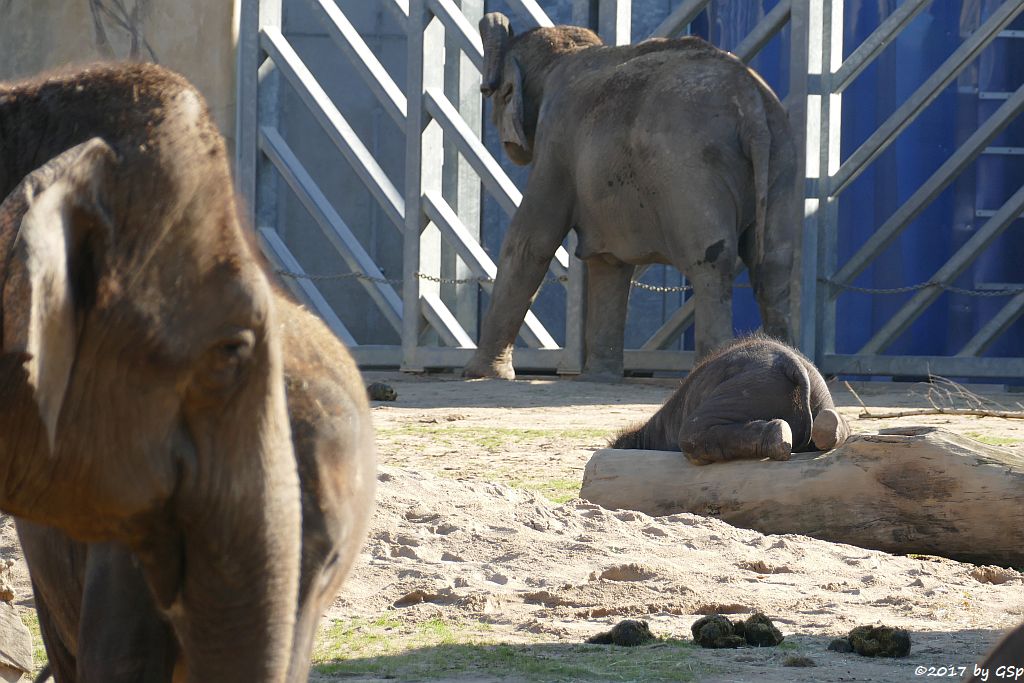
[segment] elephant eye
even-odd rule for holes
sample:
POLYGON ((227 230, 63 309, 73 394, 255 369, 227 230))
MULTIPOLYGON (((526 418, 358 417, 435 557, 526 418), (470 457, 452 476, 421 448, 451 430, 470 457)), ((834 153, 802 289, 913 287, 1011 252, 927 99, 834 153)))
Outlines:
POLYGON ((499 94, 499 96, 503 103, 507 104, 510 100, 512 96, 513 92, 513 86, 510 82, 503 85, 503 86, 499 94))
POLYGON ((217 342, 209 349, 205 366, 205 371, 201 375, 203 384, 209 389, 226 389, 234 384, 248 360, 252 357, 255 344, 255 334, 250 330, 243 330, 217 342))
POLYGON ((244 330, 219 343, 218 351, 222 358, 226 360, 235 360, 240 361, 245 360, 251 357, 255 342, 255 334, 250 330, 244 330))

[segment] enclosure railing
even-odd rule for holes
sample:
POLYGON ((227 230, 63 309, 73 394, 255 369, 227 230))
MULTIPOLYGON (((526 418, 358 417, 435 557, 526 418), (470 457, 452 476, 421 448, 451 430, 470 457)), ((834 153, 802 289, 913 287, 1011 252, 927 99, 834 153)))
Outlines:
MULTIPOLYGON (((838 263, 837 201, 863 171, 899 138, 900 134, 996 39, 1023 10, 1024 4, 1018 0, 1003 1, 960 45, 844 162, 839 159, 838 114, 842 93, 931 0, 906 0, 844 60, 842 56, 842 0, 823 0, 814 21, 823 21, 832 40, 822 44, 820 65, 812 63, 810 72, 821 76, 810 80, 809 98, 820 101, 818 159, 812 160, 809 153, 808 179, 815 200, 805 239, 805 254, 812 254, 817 268, 804 280, 803 347, 813 350, 818 365, 827 373, 996 377, 1024 377, 1024 358, 981 357, 990 344, 1024 312, 1024 290, 1012 297, 999 313, 983 326, 955 356, 888 355, 883 353, 944 291, 953 290, 978 295, 986 292, 958 290, 952 284, 1024 211, 1024 186, 1011 196, 927 281, 889 291, 855 287, 852 282, 982 153, 993 150, 988 145, 1024 110, 1024 85, 1008 96, 1005 102, 899 207, 845 263, 838 263), (910 291, 917 291, 855 354, 836 354, 836 313, 838 296, 850 290, 882 295, 910 291)), ((815 147, 813 132, 808 126, 808 151, 815 147)))
MULTIPOLYGON (((266 251, 294 290, 349 344, 361 365, 399 365, 406 370, 463 366, 473 349, 477 290, 489 291, 497 267, 479 243, 479 183, 511 217, 522 195, 481 141, 478 88, 484 53, 474 24, 484 9, 480 0, 380 0, 405 28, 408 49, 407 82, 403 93, 334 0, 295 0, 308 3, 341 53, 347 57, 388 116, 406 132, 404 193, 398 190, 282 34, 280 0, 242 0, 239 43, 237 170, 241 192, 252 201, 254 223, 266 251), (280 79, 287 80, 403 238, 403 272, 400 281, 388 280, 291 150, 278 128, 280 79), (277 233, 277 175, 290 188, 400 338, 401 346, 358 345, 277 233), (463 64, 454 93, 445 81, 441 55, 463 64), (446 253, 458 259, 454 278, 441 264, 446 253)), ((1024 292, 1013 294, 999 314, 985 324, 955 357, 888 356, 882 352, 1024 211, 1024 189, 1016 193, 978 230, 856 354, 836 354, 836 301, 858 275, 967 167, 1024 108, 1024 86, 1017 89, 845 263, 838 263, 838 200, 845 190, 1006 27, 1024 8, 1020 0, 1003 1, 939 68, 844 161, 839 155, 842 94, 931 1, 906 0, 843 60, 843 0, 780 0, 733 50, 747 62, 788 24, 790 91, 785 99, 791 123, 805 151, 798 174, 805 199, 805 231, 799 271, 801 348, 829 373, 920 374, 923 366, 937 374, 1024 378, 1024 359, 985 358, 980 355, 1024 313, 1024 292)), ((519 333, 527 348, 517 350, 517 366, 576 373, 582 365, 583 272, 570 241, 551 262, 549 280, 566 287, 565 345, 560 348, 532 311, 519 333)), ((693 321, 693 299, 687 301, 637 349, 626 349, 627 370, 684 370, 692 364, 693 353, 665 350, 693 321)), ((575 22, 596 26, 607 43, 629 42, 630 0, 574 0, 575 22)), ((678 36, 712 0, 684 0, 651 34, 662 37, 678 36)), ((536 26, 552 24, 535 0, 509 0, 509 4, 536 26)))

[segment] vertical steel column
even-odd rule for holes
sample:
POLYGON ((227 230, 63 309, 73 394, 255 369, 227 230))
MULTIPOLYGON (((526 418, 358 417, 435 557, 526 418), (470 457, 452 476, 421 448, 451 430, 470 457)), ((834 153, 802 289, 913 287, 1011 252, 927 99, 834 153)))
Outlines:
MULTIPOLYGON (((804 165, 805 188, 803 246, 801 251, 800 332, 799 344, 802 351, 819 363, 823 353, 833 353, 835 346, 835 323, 834 308, 826 308, 827 290, 818 286, 819 273, 835 270, 837 211, 836 198, 831 195, 831 177, 839 169, 841 96, 833 86, 833 75, 842 63, 842 36, 843 0, 809 0, 807 4, 795 2, 792 11, 794 56, 806 45, 806 91, 804 165)), ((796 83, 798 63, 791 66, 791 83, 796 83)), ((799 97, 791 97, 791 108, 799 107, 799 97)))
POLYGON ((258 151, 257 139, 259 125, 277 126, 279 109, 278 78, 273 62, 265 58, 259 46, 260 30, 266 26, 281 28, 282 12, 281 0, 241 0, 239 20, 239 37, 236 58, 236 78, 237 82, 235 171, 237 189, 246 200, 248 220, 253 228, 264 227, 277 228, 276 178, 269 162, 258 151))
MULTIPOLYGON (((570 253, 568 272, 569 280, 566 284, 565 342, 557 371, 558 375, 575 375, 582 372, 585 352, 584 343, 584 324, 586 308, 586 271, 584 263, 574 256, 578 241, 575 229, 569 233, 566 250, 570 253)), ((597 31, 599 27, 599 19, 600 3, 608 0, 573 0, 572 13, 572 21, 574 25, 583 26, 597 31)))
POLYGON ((259 37, 259 0, 240 0, 239 11, 238 41, 236 51, 236 126, 235 169, 236 188, 245 202, 244 210, 251 226, 253 222, 252 208, 255 195, 255 176, 256 156, 258 152, 257 141, 258 116, 257 97, 257 72, 260 60, 259 37))
MULTIPOLYGON (((256 192, 253 207, 256 228, 274 227, 283 238, 287 233, 279 219, 277 195, 279 180, 272 162, 266 155, 257 153, 255 169, 256 192)), ((279 129, 280 99, 280 78, 276 65, 267 58, 259 66, 257 77, 257 109, 258 125, 279 129)), ((259 0, 259 29, 270 27, 283 31, 282 12, 282 0, 259 0)))
MULTIPOLYGON (((833 179, 841 164, 840 152, 841 138, 840 132, 842 95, 836 88, 834 74, 839 71, 843 61, 842 48, 844 9, 842 0, 825 0, 822 18, 822 48, 820 89, 822 110, 819 157, 818 260, 815 271, 829 280, 837 269, 838 234, 838 194, 834 193, 833 179)), ((819 331, 816 341, 816 360, 826 354, 834 354, 836 349, 836 307, 834 298, 830 297, 827 286, 816 289, 819 331)))
POLYGON ((424 62, 426 42, 426 30, 433 17, 424 0, 409 0, 409 18, 407 24, 407 108, 405 189, 405 231, 403 245, 403 291, 402 370, 416 372, 424 369, 417 356, 421 328, 423 319, 420 309, 420 279, 413 274, 420 269, 421 241, 425 220, 421 205, 423 159, 427 155, 423 133, 429 119, 424 107, 424 62))
MULTIPOLYGON (((790 22, 791 47, 790 51, 789 92, 785 98, 790 124, 796 138, 797 156, 796 191, 800 199, 797 203, 799 215, 791 217, 803 224, 801 246, 794 265, 791 288, 798 298, 798 308, 790 310, 799 325, 797 339, 800 350, 810 357, 814 357, 816 329, 815 290, 817 244, 816 234, 809 219, 816 208, 816 200, 809 198, 809 194, 814 194, 807 179, 807 160, 811 143, 809 119, 809 87, 811 55, 811 32, 820 30, 820 24, 815 24, 812 30, 809 2, 798 0, 792 3, 790 22)), ((813 142, 817 142, 816 128, 813 142)), ((814 41, 820 43, 820 36, 814 41)))
MULTIPOLYGON (((481 237, 481 182, 469 162, 462 158, 453 140, 444 145, 442 195, 454 211, 471 236, 479 243, 481 237)), ((479 88, 479 73, 470 58, 463 52, 459 43, 453 36, 446 36, 444 56, 444 91, 476 138, 481 137, 483 103, 479 88)), ((446 285, 442 287, 442 298, 463 328, 475 336, 478 315, 479 287, 474 283, 446 285)), ((466 279, 473 276, 472 270, 458 258, 453 246, 444 241, 442 245, 441 275, 446 278, 466 279)), ((484 0, 454 0, 467 20, 475 27, 484 12, 484 0)))
POLYGON ((573 25, 582 26, 596 30, 598 26, 598 6, 599 0, 572 0, 572 21, 573 25))
POLYGON ((606 44, 615 45, 623 45, 631 42, 631 10, 632 0, 599 0, 598 19, 598 33, 606 44))

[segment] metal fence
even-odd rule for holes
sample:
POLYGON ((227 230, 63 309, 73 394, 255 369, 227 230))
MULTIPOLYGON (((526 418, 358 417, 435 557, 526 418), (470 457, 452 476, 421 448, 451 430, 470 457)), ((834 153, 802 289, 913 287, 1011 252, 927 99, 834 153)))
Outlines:
MULTIPOLYGON (((401 366, 404 370, 462 366, 474 348, 479 290, 489 291, 496 265, 480 244, 480 186, 511 216, 522 198, 519 190, 481 141, 479 76, 483 55, 475 25, 485 6, 481 0, 379 0, 405 29, 408 53, 405 89, 399 87, 334 0, 293 0, 307 3, 389 118, 406 133, 404 193, 392 182, 282 32, 282 0, 243 0, 239 42, 237 167, 240 189, 252 202, 255 224, 265 249, 297 294, 324 318, 364 366, 401 366), (277 129, 282 82, 289 84, 402 236, 402 278, 386 278, 277 129), (321 275, 355 279, 401 340, 401 345, 360 345, 319 290, 317 275, 306 272, 278 234, 280 181, 299 200, 349 269, 346 273, 321 275)), ((1005 95, 1005 100, 893 214, 846 261, 839 258, 838 201, 851 185, 994 40, 1016 38, 1008 27, 1024 8, 1024 0, 1001 1, 958 47, 845 161, 840 157, 842 95, 929 4, 929 0, 905 0, 843 59, 843 0, 779 0, 748 33, 727 48, 748 62, 785 29, 788 90, 785 100, 795 132, 802 135, 807 154, 801 158, 806 220, 801 272, 801 346, 826 372, 898 375, 931 373, 980 377, 1024 377, 1024 358, 986 358, 985 352, 1024 312, 1024 293, 1009 285, 994 294, 1009 296, 1007 303, 955 355, 934 357, 884 353, 926 307, 953 287, 966 267, 1020 216, 1024 207, 1024 187, 1015 193, 924 283, 910 283, 915 294, 855 353, 836 353, 837 309, 843 294, 867 290, 879 297, 890 293, 859 286, 857 278, 980 154, 1020 154, 1016 147, 994 149, 992 143, 1024 108, 1024 86, 1005 95)), ((565 288, 564 345, 533 313, 529 314, 519 335, 526 348, 516 350, 516 366, 573 374, 581 368, 583 272, 570 243, 553 258, 548 281, 565 288)), ((627 370, 678 371, 691 367, 692 352, 667 349, 693 321, 693 300, 686 301, 638 348, 625 350, 627 370)), ((608 43, 630 42, 630 0, 574 0, 573 21, 595 27, 608 43)), ((684 33, 713 1, 683 0, 653 32, 656 37, 684 33)), ((517 23, 552 24, 535 0, 505 0, 517 13, 517 23)))

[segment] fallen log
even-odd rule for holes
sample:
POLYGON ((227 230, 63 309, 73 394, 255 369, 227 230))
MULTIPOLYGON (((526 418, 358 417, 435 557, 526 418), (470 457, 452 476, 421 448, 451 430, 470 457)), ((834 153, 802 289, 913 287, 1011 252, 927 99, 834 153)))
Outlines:
POLYGON ((657 516, 685 512, 714 516, 733 525, 770 534, 798 534, 895 553, 916 553, 937 555, 968 562, 1024 567, 1024 456, 933 427, 888 429, 876 434, 852 436, 845 444, 827 453, 794 454, 790 461, 737 461, 701 466, 692 465, 680 452, 602 449, 595 452, 585 468, 580 497, 610 509, 630 509, 657 516))

